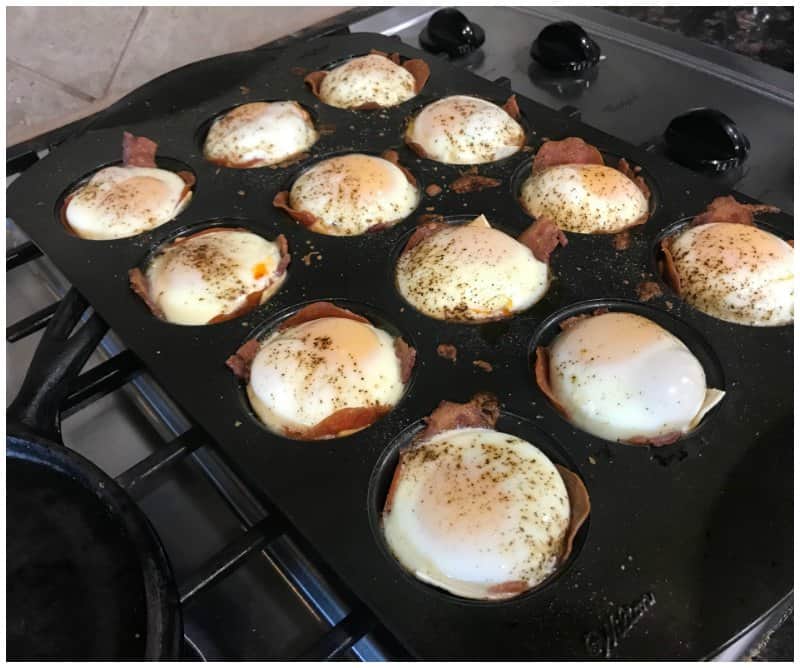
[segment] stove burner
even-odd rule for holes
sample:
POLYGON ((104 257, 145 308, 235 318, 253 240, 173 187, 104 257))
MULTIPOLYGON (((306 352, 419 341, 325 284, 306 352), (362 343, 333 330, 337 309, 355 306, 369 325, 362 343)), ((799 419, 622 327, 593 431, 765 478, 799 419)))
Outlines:
POLYGON ((548 70, 565 73, 569 72, 574 73, 583 71, 596 65, 600 58, 601 50, 595 41, 577 24, 571 21, 563 21, 550 24, 543 29, 531 45, 530 53, 532 58, 548 70))
POLYGON ((475 23, 470 22, 462 12, 452 8, 444 8, 434 13, 428 22, 427 26, 419 36, 420 43, 427 50, 433 53, 445 52, 451 57, 457 57, 464 56, 478 49, 485 42, 485 34, 483 29, 475 23))
POLYGON ((722 173, 740 166, 746 159, 750 149, 750 141, 728 116, 718 110, 709 108, 696 108, 672 119, 664 133, 664 139, 669 157, 683 165, 697 171, 722 173))

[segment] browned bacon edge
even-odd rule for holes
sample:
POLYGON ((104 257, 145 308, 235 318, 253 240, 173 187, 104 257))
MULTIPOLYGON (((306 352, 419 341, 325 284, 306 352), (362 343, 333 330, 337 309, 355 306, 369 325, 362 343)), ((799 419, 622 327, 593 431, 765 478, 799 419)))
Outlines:
POLYGON ((399 162, 399 155, 397 151, 393 149, 387 149, 381 154, 381 158, 393 164, 401 170, 410 184, 415 187, 417 186, 417 181, 413 174, 404 166, 399 162))
POLYGON ((648 202, 650 201, 651 193, 650 189, 645 180, 639 173, 640 169, 632 167, 625 158, 620 158, 616 169, 629 178, 640 190, 648 202))
POLYGON ((515 120, 519 122, 521 119, 521 113, 517 102, 516 95, 512 94, 501 107, 507 113, 515 120))
POLYGON ((566 164, 592 164, 603 165, 604 161, 600 151, 595 147, 587 143, 583 139, 576 137, 569 137, 562 140, 550 140, 543 143, 533 160, 532 171, 536 172, 551 166, 566 164))
POLYGON ((626 250, 630 247, 631 241, 631 235, 630 231, 626 229, 613 235, 612 240, 613 245, 616 251, 621 251, 626 250))
POLYGON ((273 197, 273 206, 283 210, 297 222, 306 227, 312 227, 318 220, 316 216, 309 212, 295 209, 290 206, 290 195, 289 191, 280 191, 273 197))
POLYGON ((295 327, 304 323, 322 318, 329 317, 347 318, 355 321, 367 324, 371 324, 368 319, 351 311, 337 306, 329 302, 323 301, 319 301, 307 305, 285 320, 277 327, 278 331, 283 331, 291 327, 295 327))
POLYGON ((400 362, 401 370, 401 379, 404 384, 409 381, 416 359, 416 350, 412 347, 408 345, 402 337, 396 337, 394 341, 395 352, 400 362))
POLYGON ((156 168, 156 161, 157 143, 145 137, 136 136, 126 131, 123 134, 122 152, 123 154, 123 166, 135 166, 149 168, 156 168))
POLYGON ((148 282, 143 272, 137 267, 128 270, 129 282, 132 291, 142 299, 153 314, 160 319, 164 319, 164 314, 154 301, 150 297, 148 282))
POLYGON ((426 159, 429 157, 427 153, 423 147, 419 144, 408 139, 408 135, 404 133, 404 141, 409 148, 420 157, 426 159))
POLYGON ((674 292, 679 295, 681 294, 681 285, 680 278, 678 274, 670 248, 670 238, 666 238, 661 241, 660 246, 661 256, 658 263, 660 273, 665 282, 669 285, 674 292))
POLYGON ((489 393, 484 392, 475 394, 470 401, 463 403, 441 401, 437 408, 424 420, 427 426, 414 441, 420 442, 429 439, 439 433, 453 429, 474 427, 493 429, 499 416, 499 405, 495 396, 489 393))
POLYGON ((775 206, 760 204, 746 204, 739 202, 732 196, 716 197, 710 203, 704 211, 693 218, 690 225, 695 226, 715 222, 724 222, 748 225, 755 225, 753 215, 757 213, 776 213, 781 210, 775 206))
POLYGON ((474 192, 478 192, 483 190, 497 187, 501 185, 501 180, 476 174, 463 174, 452 182, 449 186, 451 190, 459 194, 464 194, 474 192))
POLYGON ((565 538, 564 548, 560 562, 564 563, 572 552, 575 535, 588 517, 591 509, 589 494, 582 480, 577 474, 563 466, 556 464, 555 465, 565 484, 570 503, 570 520, 565 538))
POLYGON ((304 81, 310 88, 313 94, 317 97, 319 97, 320 87, 322 82, 329 72, 326 71, 313 71, 304 76, 304 81))
POLYGON ((542 391, 556 409, 566 418, 569 418, 566 410, 556 397, 553 391, 550 383, 549 360, 549 350, 543 346, 537 346, 536 350, 535 371, 535 376, 537 384, 542 391))
POLYGON ((409 251, 426 239, 440 231, 450 226, 446 223, 440 222, 429 222, 418 225, 417 227, 408 240, 401 254, 401 255, 409 251))
POLYGON ((255 338, 249 340, 240 346, 235 353, 226 360, 226 364, 236 376, 245 382, 249 381, 250 370, 253 360, 257 354, 260 347, 260 342, 255 338))
POLYGON ((559 246, 566 246, 568 242, 567 238, 563 231, 554 223, 549 219, 543 216, 541 216, 518 237, 518 241, 529 248, 537 259, 542 262, 547 263, 553 251, 559 246))
POLYGON ((650 437, 634 437, 622 442, 632 445, 650 445, 656 447, 660 447, 674 443, 682 436, 682 432, 671 432, 662 436, 650 437))
POLYGON ((636 287, 636 292, 640 301, 646 302, 656 297, 662 296, 663 292, 659 284, 654 281, 641 281, 636 287))
POLYGON ((368 427, 391 410, 391 406, 378 405, 374 406, 342 408, 310 428, 299 430, 284 429, 285 433, 289 438, 303 440, 319 440, 336 437, 344 432, 356 431, 368 427))

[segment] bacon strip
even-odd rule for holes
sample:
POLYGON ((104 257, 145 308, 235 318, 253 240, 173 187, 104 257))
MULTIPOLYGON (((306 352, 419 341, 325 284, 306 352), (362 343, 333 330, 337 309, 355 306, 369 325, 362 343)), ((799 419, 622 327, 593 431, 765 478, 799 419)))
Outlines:
POLYGON ((446 223, 436 222, 430 222, 428 223, 424 223, 418 226, 417 227, 407 242, 401 254, 401 255, 409 251, 429 237, 450 226, 446 223))
POLYGON ((637 168, 632 167, 625 158, 621 158, 618 163, 617 169, 631 180, 639 189, 643 194, 648 203, 650 201, 651 193, 650 189, 642 176, 638 173, 637 168))
POLYGON ((632 445, 651 445, 655 447, 659 447, 675 443, 683 434, 680 432, 671 432, 665 435, 653 437, 634 437, 622 442, 632 445))
POLYGON ((502 109, 511 116, 514 120, 519 121, 521 120, 521 113, 517 102, 516 95, 512 94, 506 101, 502 106, 502 109))
POLYGON ((407 146, 415 153, 420 157, 426 159, 429 157, 427 153, 423 147, 419 144, 415 142, 409 140, 407 135, 404 134, 404 140, 407 146))
POLYGON ((290 204, 290 195, 289 191, 280 191, 273 197, 273 206, 283 210, 297 222, 306 227, 311 227, 318 221, 317 217, 309 212, 293 209, 290 204))
POLYGON ((495 396, 489 393, 478 393, 469 401, 465 403, 458 403, 446 401, 441 401, 437 408, 424 420, 427 426, 415 440, 421 442, 429 439, 439 433, 453 429, 474 427, 493 429, 499 417, 500 408, 495 396))
POLYGON ((654 298, 662 295, 663 291, 658 283, 654 281, 642 281, 637 285, 636 290, 639 300, 645 302, 649 301, 654 298))
POLYGON ((66 229, 69 233, 75 236, 78 236, 74 229, 71 226, 68 221, 66 213, 69 204, 74 197, 77 191, 75 191, 64 198, 63 203, 59 211, 59 219, 61 223, 66 229))
POLYGON ((261 300, 264 293, 269 287, 267 287, 249 294, 246 298, 244 303, 238 308, 233 311, 219 314, 209 320, 207 324, 215 324, 227 321, 236 318, 249 312, 261 304, 261 300))
POLYGON ((568 242, 567 238, 562 230, 548 218, 541 216, 518 237, 518 241, 529 248, 537 259, 542 262, 547 263, 553 251, 559 246, 566 246, 568 242))
POLYGON ((659 263, 659 267, 662 277, 675 293, 681 295, 681 284, 679 275, 672 256, 669 244, 669 239, 662 239, 660 246, 662 257, 659 263))
POLYGON ((414 89, 417 94, 422 90, 430 76, 430 68, 426 61, 419 59, 411 59, 404 62, 401 66, 405 69, 414 77, 415 83, 414 89))
POLYGON ((381 157, 399 168, 403 173, 410 184, 415 187, 417 186, 417 181, 413 174, 404 166, 399 162, 399 155, 397 151, 393 149, 386 149, 381 155, 381 157))
POLYGON ((145 137, 138 137, 126 131, 123 134, 123 166, 134 166, 152 168, 156 168, 156 159, 157 143, 145 137))
POLYGON ((542 346, 537 346, 536 350, 535 373, 537 384, 542 391, 556 409, 566 418, 568 418, 568 413, 561 403, 557 399, 550 383, 549 360, 549 353, 548 349, 542 346))
POLYGON ((624 230, 613 235, 612 242, 615 250, 620 251, 626 250, 630 247, 631 241, 631 234, 629 230, 624 230))
POLYGON ((781 210, 775 206, 760 204, 746 204, 738 202, 733 196, 716 197, 702 213, 693 218, 690 225, 695 226, 713 222, 725 222, 749 225, 754 225, 753 214, 758 213, 776 213, 781 210))
POLYGON ((416 350, 410 346, 400 337, 396 337, 394 341, 395 351, 401 366, 401 379, 404 384, 408 382, 416 359, 416 350))
POLYGON ((302 308, 293 315, 282 322, 278 327, 278 331, 283 331, 291 327, 295 327, 304 323, 318 319, 328 317, 336 317, 349 319, 367 324, 371 324, 368 319, 349 310, 341 308, 329 302, 323 301, 312 303, 302 308))
POLYGON ((514 580, 494 585, 488 588, 487 592, 490 598, 505 598, 520 594, 530 588, 528 582, 524 580, 514 580))
POLYGON ((563 480, 568 494, 570 505, 570 520, 565 538, 564 549, 559 563, 565 563, 572 550, 575 536, 589 515, 591 506, 588 492, 582 480, 577 474, 563 466, 556 464, 555 465, 563 480))
POLYGON ((501 180, 485 176, 474 174, 463 174, 450 184, 450 189, 458 194, 462 194, 481 191, 487 189, 498 187, 502 183, 501 180))
POLYGON ((288 250, 288 243, 286 238, 282 233, 276 237, 275 242, 278 246, 281 259, 276 269, 276 275, 281 276, 286 270, 291 260, 291 256, 288 250))
POLYGON ((328 73, 327 71, 313 71, 304 76, 304 82, 310 87, 311 91, 315 96, 319 97, 321 84, 328 73))
POLYGON ((305 440, 318 440, 337 437, 345 432, 356 431, 367 427, 375 422, 391 410, 391 406, 380 405, 376 406, 344 408, 337 411, 312 427, 302 430, 285 429, 285 434, 291 438, 305 440))
POLYGON ((183 180, 185 184, 185 188, 184 193, 195 185, 196 179, 193 173, 185 170, 177 171, 177 175, 183 180))
POLYGON ((383 514, 385 515, 391 512, 395 493, 400 480, 402 477, 402 473, 405 466, 405 455, 409 448, 406 446, 401 448, 399 453, 398 462, 395 468, 391 483, 384 503, 383 514))
POLYGON ((436 351, 439 356, 445 359, 449 360, 454 363, 457 361, 457 357, 458 351, 456 345, 443 343, 438 345, 436 351))
POLYGON ((400 65, 400 54, 397 52, 389 53, 376 49, 370 49, 368 55, 376 55, 384 57, 390 60, 395 64, 400 65))
POLYGON ((130 269, 128 273, 130 288, 142 299, 153 314, 160 319, 164 319, 164 314, 155 302, 151 299, 147 280, 143 272, 138 267, 130 269))
POLYGON ((569 137, 559 141, 552 140, 544 142, 537 153, 533 162, 532 171, 537 172, 547 167, 564 164, 592 164, 603 165, 604 161, 600 151, 595 147, 587 143, 583 139, 576 137, 569 137))
POLYGON ((246 342, 232 355, 226 360, 226 364, 233 372, 236 376, 245 382, 249 381, 251 365, 260 348, 260 342, 256 339, 251 339, 246 342))
POLYGON ((445 218, 442 214, 434 213, 427 213, 417 216, 418 223, 422 225, 432 223, 445 223, 445 218))

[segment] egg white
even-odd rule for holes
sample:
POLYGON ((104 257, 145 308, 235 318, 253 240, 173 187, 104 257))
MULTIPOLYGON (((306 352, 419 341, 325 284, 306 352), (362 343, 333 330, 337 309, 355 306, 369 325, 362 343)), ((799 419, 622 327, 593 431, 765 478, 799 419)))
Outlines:
POLYGON ((406 141, 420 146, 429 159, 448 164, 479 164, 497 161, 512 155, 521 149, 525 141, 525 132, 521 125, 499 106, 483 99, 460 95, 442 98, 426 106, 410 121, 406 133, 406 141))
POLYGON ((401 398, 404 388, 401 365, 395 350, 393 337, 383 330, 369 324, 339 317, 324 317, 273 333, 264 341, 252 363, 247 391, 253 409, 265 425, 277 433, 306 431, 341 409, 371 406, 394 406, 401 398))
POLYGON ((416 82, 414 76, 406 69, 383 56, 375 54, 354 58, 331 70, 320 84, 319 97, 325 103, 331 106, 348 109, 371 103, 384 107, 396 106, 414 97, 416 82))
POLYGON ((634 182, 619 170, 604 165, 588 164, 565 164, 547 167, 530 175, 522 185, 521 200, 523 207, 535 218, 545 216, 565 231, 587 234, 594 233, 616 233, 642 221, 648 213, 648 200, 634 182))
POLYGON ((259 303, 264 303, 278 289, 285 279, 286 273, 278 276, 276 271, 282 257, 277 244, 248 231, 227 229, 205 233, 172 243, 154 257, 145 272, 150 297, 168 322, 185 325, 205 325, 217 316, 233 313, 245 305, 249 295, 263 290, 259 303))
POLYGON ((419 198, 419 191, 396 165, 380 157, 362 154, 349 154, 330 158, 317 163, 301 174, 292 186, 290 193, 291 208, 308 212, 318 219, 311 229, 322 234, 338 236, 358 235, 379 224, 395 224, 408 216, 416 208, 419 198))
POLYGON ((183 179, 175 173, 167 170, 132 166, 113 166, 101 169, 73 193, 65 211, 65 218, 72 231, 81 238, 95 240, 106 240, 130 237, 153 229, 171 220, 187 206, 192 194, 183 179))
POLYGON ((442 432, 402 453, 388 510, 383 513, 383 529, 389 548, 401 564, 419 579, 462 597, 477 599, 505 598, 513 595, 493 588, 509 582, 525 581, 528 588, 536 586, 555 571, 562 555, 571 512, 567 489, 555 465, 534 445, 515 436, 483 428, 466 428, 442 432))
POLYGON ((319 136, 308 112, 294 101, 248 103, 236 107, 214 121, 209 130, 204 145, 204 155, 206 159, 231 167, 260 167, 277 165, 306 151, 316 142, 319 136))
POLYGON ((632 313, 612 312, 581 319, 557 336, 549 350, 549 371, 551 388, 574 425, 594 435, 610 440, 628 441, 638 437, 651 438, 690 431, 723 396, 725 392, 707 388, 704 368, 683 342, 649 319, 632 313))
POLYGON ((547 290, 549 280, 547 264, 536 259, 530 249, 502 231, 492 228, 486 218, 482 215, 468 224, 457 225, 438 231, 401 255, 397 264, 397 286, 402 296, 416 308, 431 317, 446 320, 478 321, 505 317, 527 308, 540 300, 547 290))
POLYGON ((774 326, 792 323, 794 312, 794 248, 779 237, 755 226, 727 223, 709 223, 686 229, 670 241, 670 249, 680 282, 682 299, 709 315, 726 321, 753 326, 774 326))

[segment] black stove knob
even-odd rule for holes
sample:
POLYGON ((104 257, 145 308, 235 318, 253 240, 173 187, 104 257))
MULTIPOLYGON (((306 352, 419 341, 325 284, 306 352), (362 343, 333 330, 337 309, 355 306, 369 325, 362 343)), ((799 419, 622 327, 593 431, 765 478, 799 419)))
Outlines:
POLYGON ((435 12, 430 18, 426 27, 419 36, 420 43, 425 49, 434 53, 444 52, 453 57, 464 56, 479 48, 485 42, 485 34, 483 29, 478 25, 469 21, 463 13, 453 8, 446 8, 435 12))
POLYGON ((664 141, 669 155, 676 161, 696 171, 715 172, 724 172, 741 165, 747 157, 750 147, 750 141, 728 116, 718 110, 709 108, 696 108, 674 118, 669 124, 664 133, 664 141))
POLYGON ((569 73, 580 72, 594 66, 600 60, 601 48, 587 34, 579 25, 571 21, 563 21, 550 24, 542 30, 532 44, 530 51, 531 57, 545 68, 554 72, 569 73))

